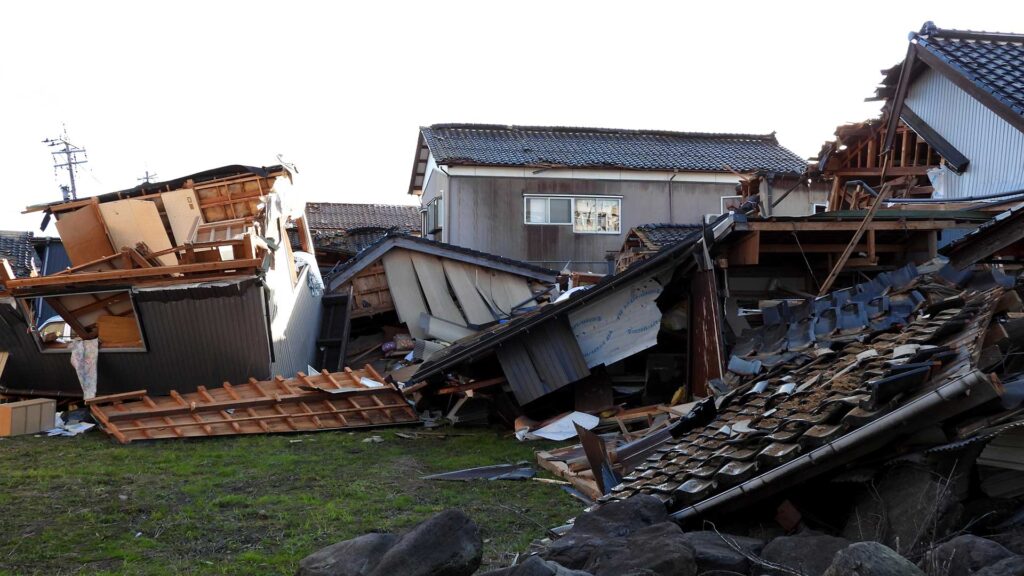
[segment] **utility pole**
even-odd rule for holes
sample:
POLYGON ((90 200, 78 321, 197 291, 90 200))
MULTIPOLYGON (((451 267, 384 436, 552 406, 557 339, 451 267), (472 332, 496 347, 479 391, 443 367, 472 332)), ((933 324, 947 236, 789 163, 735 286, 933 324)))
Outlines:
POLYGON ((62 137, 55 139, 48 138, 41 141, 53 149, 51 153, 53 157, 55 174, 60 168, 67 168, 69 177, 69 186, 60 185, 64 201, 77 200, 77 192, 75 176, 76 166, 88 162, 86 150, 73 145, 68 138, 66 127, 64 127, 64 132, 62 137), (86 159, 78 159, 79 153, 86 159))
POLYGON ((143 182, 145 184, 151 183, 151 179, 155 178, 159 175, 155 173, 149 173, 148 169, 146 169, 144 177, 137 178, 137 181, 143 182))

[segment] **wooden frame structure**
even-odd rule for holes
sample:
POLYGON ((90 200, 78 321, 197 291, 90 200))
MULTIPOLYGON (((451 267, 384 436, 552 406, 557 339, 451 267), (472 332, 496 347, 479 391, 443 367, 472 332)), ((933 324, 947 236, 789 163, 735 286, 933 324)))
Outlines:
POLYGON ((217 388, 198 387, 195 393, 181 394, 174 391, 167 397, 149 397, 145 390, 94 398, 86 401, 93 415, 105 431, 124 445, 136 441, 246 434, 300 432, 385 426, 416 422, 419 416, 397 388, 383 382, 383 377, 368 365, 363 370, 332 373, 325 370, 318 374, 307 375, 300 372, 288 379, 278 376, 271 380, 232 384, 226 382, 217 388), (369 379, 380 386, 367 385, 369 379))

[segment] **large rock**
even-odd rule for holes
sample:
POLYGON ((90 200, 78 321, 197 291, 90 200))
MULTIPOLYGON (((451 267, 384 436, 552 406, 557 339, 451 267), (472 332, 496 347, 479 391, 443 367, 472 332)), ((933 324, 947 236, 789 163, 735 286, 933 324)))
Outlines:
POLYGON ((889 548, 877 542, 861 542, 853 544, 837 553, 832 563, 825 572, 823 576, 926 576, 919 568, 889 548))
POLYGON ((992 565, 975 572, 972 576, 1024 576, 1024 556, 1014 556, 998 562, 992 565))
POLYGON ((746 574, 750 568, 749 556, 759 556, 765 545, 764 541, 758 539, 717 533, 712 531, 698 531, 684 534, 683 541, 693 548, 699 573, 704 574, 717 570, 727 572, 746 574), (742 552, 735 550, 733 546, 739 548, 742 552))
POLYGON ((927 552, 919 564, 922 569, 933 574, 941 573, 947 576, 968 576, 976 571, 1010 557, 1014 554, 997 542, 969 534, 965 534, 943 543, 927 552))
MULTIPOLYGON (((808 576, 821 576, 832 563, 836 553, 852 544, 847 539, 821 534, 805 533, 792 536, 785 536, 773 539, 764 547, 761 556, 766 561, 784 566, 801 572, 808 576)), ((784 574, 784 572, 765 569, 764 572, 770 574, 784 574)))
POLYGON ((296 576, 366 576, 375 568, 384 554, 398 539, 397 535, 372 533, 326 547, 302 559, 296 576))
POLYGON ((693 550, 685 541, 684 535, 678 525, 670 522, 665 522, 637 530, 627 538, 611 541, 592 555, 584 568, 596 576, 625 576, 629 575, 660 576, 694 576, 698 573, 693 550))
POLYGON ((573 570, 568 569, 554 562, 544 560, 537 556, 531 556, 521 564, 515 566, 489 571, 476 576, 594 576, 588 572, 573 570))
POLYGON ((556 562, 569 569, 583 569, 592 555, 609 545, 613 541, 625 538, 643 528, 669 521, 664 503, 656 497, 645 495, 611 503, 579 516, 568 533, 551 544, 540 554, 544 559, 556 562))
POLYGON ((384 576, 398 574, 409 576, 470 576, 479 567, 482 556, 482 542, 478 528, 467 515, 457 510, 448 510, 422 522, 401 537, 387 534, 368 534, 329 546, 308 556, 301 561, 297 576, 384 576))
POLYGON ((406 576, 471 576, 479 567, 482 557, 482 541, 478 527, 467 515, 457 510, 447 510, 419 524, 399 539, 385 554, 370 576, 387 576, 399 574, 406 576))
POLYGON ((852 512, 842 534, 844 538, 854 541, 875 541, 880 542, 904 555, 910 555, 921 551, 931 543, 941 539, 957 528, 963 509, 956 496, 955 491, 948 481, 927 468, 909 465, 902 465, 889 470, 878 482, 874 490, 865 491, 852 512))

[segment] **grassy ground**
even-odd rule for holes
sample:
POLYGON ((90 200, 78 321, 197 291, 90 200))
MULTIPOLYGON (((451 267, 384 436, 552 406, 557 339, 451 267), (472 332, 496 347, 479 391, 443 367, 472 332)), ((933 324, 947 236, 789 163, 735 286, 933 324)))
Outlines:
POLYGON ((544 446, 521 443, 495 430, 459 431, 460 437, 401 439, 390 430, 354 433, 334 432, 306 435, 257 436, 157 442, 120 447, 97 430, 76 438, 20 437, 0 440, 0 575, 45 574, 293 574, 301 558, 325 545, 371 531, 400 531, 445 508, 464 509, 481 527, 485 545, 485 565, 508 564, 506 555, 525 549, 529 542, 580 511, 581 505, 555 486, 538 482, 482 481, 463 483, 420 480, 421 475, 467 467, 533 460, 533 450, 544 446), (374 433, 385 439, 382 443, 362 442, 374 433))

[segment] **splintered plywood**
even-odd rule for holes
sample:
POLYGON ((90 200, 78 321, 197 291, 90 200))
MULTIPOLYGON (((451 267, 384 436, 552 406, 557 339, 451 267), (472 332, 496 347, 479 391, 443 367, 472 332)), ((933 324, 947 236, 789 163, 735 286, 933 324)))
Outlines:
POLYGON ((190 241, 190 235, 197 225, 204 223, 196 194, 193 189, 181 189, 163 193, 161 197, 171 230, 175 246, 180 246, 190 241))
POLYGON ((73 266, 78 266, 116 253, 104 227, 96 204, 91 204, 73 211, 61 213, 58 218, 56 226, 64 247, 73 266))
POLYGON ((444 271, 460 305, 469 323, 475 325, 482 325, 496 320, 488 304, 483 298, 477 288, 477 279, 482 276, 486 276, 486 272, 477 267, 453 260, 445 259, 443 263, 444 271))
MULTIPOLYGON (((119 251, 122 247, 135 248, 138 243, 145 243, 151 253, 172 249, 171 243, 159 214, 156 204, 150 201, 129 199, 99 204, 99 209, 108 231, 112 245, 119 251)), ((173 266, 178 264, 177 259, 173 254, 166 254, 157 258, 163 266, 173 266)))
POLYGON ((466 322, 452 298, 440 259, 436 257, 412 251, 410 255, 417 276, 429 307, 431 315, 454 324, 465 326, 466 322))
POLYGON ((429 313, 420 288, 419 281, 408 252, 403 250, 391 250, 384 255, 382 259, 387 280, 395 308, 401 321, 406 324, 412 336, 417 339, 425 339, 425 334, 419 323, 420 315, 424 313, 429 313))

